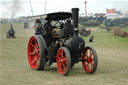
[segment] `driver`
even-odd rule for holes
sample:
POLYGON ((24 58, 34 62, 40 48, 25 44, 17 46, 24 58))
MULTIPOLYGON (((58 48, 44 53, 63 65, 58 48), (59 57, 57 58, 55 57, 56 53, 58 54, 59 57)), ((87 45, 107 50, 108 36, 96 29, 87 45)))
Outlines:
POLYGON ((33 28, 35 28, 35 34, 40 34, 41 32, 42 23, 41 23, 40 19, 35 19, 35 22, 33 28))
POLYGON ((44 25, 44 27, 45 31, 46 29, 47 35, 51 35, 52 33, 52 28, 51 21, 53 20, 49 19, 48 20, 44 25))

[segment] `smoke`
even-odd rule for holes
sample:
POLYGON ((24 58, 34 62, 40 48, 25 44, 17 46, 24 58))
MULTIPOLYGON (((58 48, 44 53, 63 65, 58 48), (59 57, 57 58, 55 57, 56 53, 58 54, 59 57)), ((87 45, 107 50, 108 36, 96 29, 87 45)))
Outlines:
POLYGON ((16 14, 22 10, 22 8, 23 2, 22 4, 21 0, 5 0, 7 1, 3 0, 2 1, 1 3, 2 7, 2 13, 3 11, 2 15, 5 16, 10 16, 12 18, 16 17, 16 14))
POLYGON ((11 5, 12 12, 11 17, 14 18, 12 17, 16 16, 16 12, 19 12, 21 9, 21 5, 22 7, 21 2, 20 0, 13 0, 12 7, 11 5))

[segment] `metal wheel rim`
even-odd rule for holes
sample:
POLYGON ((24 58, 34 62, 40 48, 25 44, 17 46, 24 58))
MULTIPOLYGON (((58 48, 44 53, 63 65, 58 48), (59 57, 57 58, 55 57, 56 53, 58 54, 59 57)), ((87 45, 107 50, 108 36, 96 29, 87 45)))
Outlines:
POLYGON ((67 57, 65 51, 62 49, 61 48, 58 52, 57 57, 57 63, 58 71, 61 72, 59 73, 63 75, 66 71, 67 69, 67 57))
POLYGON ((36 38, 35 37, 31 37, 30 41, 29 39, 28 50, 28 57, 29 63, 32 69, 36 69, 39 65, 40 57, 39 58, 40 54, 40 51, 38 43, 36 38))
POLYGON ((83 61, 82 63, 83 67, 86 72, 92 72, 94 65, 94 58, 93 51, 89 48, 87 49, 85 49, 82 55, 82 59, 87 59, 87 61, 83 61))

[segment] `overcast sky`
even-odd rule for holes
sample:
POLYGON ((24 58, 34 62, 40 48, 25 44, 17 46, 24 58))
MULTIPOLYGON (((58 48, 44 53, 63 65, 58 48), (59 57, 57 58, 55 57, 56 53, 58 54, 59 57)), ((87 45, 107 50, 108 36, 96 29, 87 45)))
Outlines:
MULTIPOLYGON (((30 5, 29 0, 0 0, 0 6, 1 8, 0 13, 0 17, 10 17, 27 16, 31 16, 32 14, 30 5)), ((114 8, 115 8, 120 11, 125 12, 127 12, 128 10, 128 0, 87 0, 87 12, 90 13, 105 13, 107 8, 109 9, 114 8)), ((78 7, 80 10, 80 14, 84 13, 85 15, 85 6, 84 4, 85 0, 46 0, 47 2, 46 9, 46 13, 56 12, 59 11, 69 11, 74 7, 78 7)), ((45 0, 31 0, 33 12, 34 15, 38 15, 43 14, 45 13, 45 0)))

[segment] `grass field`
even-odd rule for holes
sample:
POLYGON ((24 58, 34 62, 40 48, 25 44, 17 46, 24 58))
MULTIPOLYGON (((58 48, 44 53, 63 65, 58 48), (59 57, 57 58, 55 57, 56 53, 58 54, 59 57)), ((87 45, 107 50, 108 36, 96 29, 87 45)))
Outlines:
MULTIPOLYGON (((58 72, 57 68, 56 63, 51 66, 52 67, 47 68, 43 71, 35 71, 31 69, 28 62, 27 53, 27 47, 29 38, 34 34, 34 30, 32 29, 24 29, 22 24, 14 24, 13 26, 16 32, 16 38, 14 39, 7 39, 5 33, 8 29, 10 25, 1 25, 0 28, 0 33, 1 31, 0 38, 0 65, 0 80, 1 85, 128 85, 128 38, 122 38, 117 36, 113 36, 111 32, 109 33, 102 29, 96 28, 95 27, 96 31, 91 33, 95 35, 95 41, 94 43, 90 43, 88 42, 88 38, 84 37, 86 41, 86 45, 88 45, 92 46, 96 49, 98 56, 98 66, 97 70, 95 74, 89 74, 85 73, 82 67, 81 63, 76 64, 73 69, 72 68, 68 76, 61 76, 58 72)), ((128 27, 122 29, 128 31, 128 27)))

